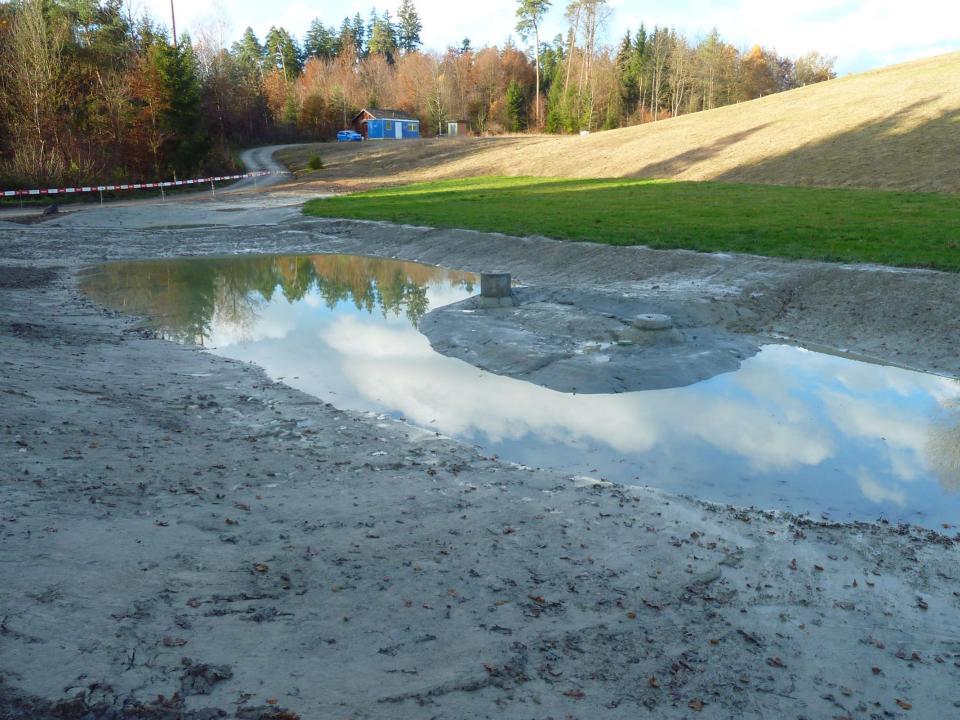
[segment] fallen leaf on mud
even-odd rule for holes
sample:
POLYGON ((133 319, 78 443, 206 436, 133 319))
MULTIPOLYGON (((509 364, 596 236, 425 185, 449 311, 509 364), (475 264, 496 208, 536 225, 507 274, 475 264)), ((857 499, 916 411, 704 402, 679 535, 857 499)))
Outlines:
POLYGON ((815 564, 814 566, 814 570, 818 572, 822 572, 824 571, 824 567, 815 564))
POLYGON ((720 639, 710 639, 709 642, 711 645, 715 646, 720 644, 720 639))
POLYGON ((882 673, 882 669, 876 666, 874 666, 871 668, 873 675, 878 675, 882 673))
POLYGON ((798 568, 797 562, 795 558, 793 559, 792 559, 788 567, 792 570, 797 570, 798 568))
POLYGON ((275 705, 279 702, 277 698, 267 698, 265 702, 269 705, 275 705))
POLYGON ((772 667, 782 668, 786 667, 780 657, 774 656, 766 660, 767 664, 772 667))
POLYGON ((546 601, 544 597, 540 596, 528 595, 529 599, 540 605, 546 605, 546 601))
POLYGON ((255 563, 253 566, 254 570, 260 573, 266 573, 269 569, 267 564, 263 563, 255 563))
POLYGON ((585 693, 581 690, 577 689, 573 689, 567 691, 562 694, 566 696, 578 700, 585 698, 585 693))
POLYGON ((696 698, 689 701, 688 705, 691 709, 698 712, 702 710, 705 704, 702 700, 696 698))
POLYGON ((924 600, 923 599, 918 597, 917 600, 917 607, 923 610, 927 610, 929 607, 928 603, 924 600))
POLYGON ((195 598, 191 598, 185 603, 192 608, 196 608, 200 607, 201 603, 200 599, 195 598))
POLYGON ((896 699, 896 704, 900 707, 905 710, 909 710, 913 707, 911 703, 903 699, 896 699))
POLYGON ((627 617, 630 619, 635 619, 637 618, 637 614, 635 612, 631 611, 627 613, 627 617))
POLYGON ((660 682, 657 677, 651 676, 648 680, 648 685, 652 688, 656 689, 660 688, 660 682))
POLYGON ((187 640, 180 638, 174 638, 169 636, 165 636, 162 641, 162 644, 167 647, 179 647, 187 644, 187 640))
POLYGON ((236 508, 245 511, 250 511, 250 506, 244 503, 240 502, 235 502, 234 505, 236 508))
POLYGON ((225 523, 232 526, 240 524, 239 523, 239 522, 235 520, 230 518, 225 518, 225 523))

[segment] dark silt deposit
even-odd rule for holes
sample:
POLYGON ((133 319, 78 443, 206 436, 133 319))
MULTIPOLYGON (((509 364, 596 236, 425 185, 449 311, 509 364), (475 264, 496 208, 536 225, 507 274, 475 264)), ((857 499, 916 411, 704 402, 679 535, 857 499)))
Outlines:
POLYGON ((485 453, 526 466, 562 470, 582 484, 612 482, 653 487, 714 502, 779 509, 831 520, 889 519, 930 526, 954 522, 960 514, 960 384, 951 379, 783 345, 757 345, 747 336, 697 324, 695 310, 632 306, 632 315, 607 302, 520 288, 511 307, 482 308, 473 296, 479 291, 477 276, 419 264, 359 256, 322 254, 109 263, 85 275, 84 290, 99 303, 147 318, 162 337, 199 345, 226 357, 256 363, 277 379, 342 408, 368 412, 382 423, 394 418, 477 446, 485 453), (643 361, 652 355, 660 370, 644 374, 643 361))

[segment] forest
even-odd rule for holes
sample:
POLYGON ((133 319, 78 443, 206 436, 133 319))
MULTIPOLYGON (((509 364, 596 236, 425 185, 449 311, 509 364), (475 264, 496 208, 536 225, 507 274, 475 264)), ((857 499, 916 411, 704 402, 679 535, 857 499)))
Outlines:
POLYGON ((156 18, 132 14, 124 0, 15 0, 0 3, 0 188, 163 179, 239 169, 235 149, 267 142, 328 140, 363 107, 395 108, 419 117, 424 136, 439 134, 450 120, 464 122, 476 135, 515 132, 574 133, 635 125, 757 98, 835 77, 833 59, 814 52, 798 58, 785 57, 760 44, 742 50, 724 40, 718 29, 695 41, 668 27, 617 28, 606 0, 569 0, 566 11, 567 30, 548 41, 539 36, 549 0, 517 0, 517 33, 523 44, 475 47, 467 37, 441 51, 421 47, 422 22, 413 0, 401 0, 396 16, 372 9, 367 19, 358 14, 329 25, 319 18, 302 30, 302 40, 285 27, 272 27, 261 41, 250 27, 233 43, 223 23, 211 22, 194 33, 177 37, 156 18))

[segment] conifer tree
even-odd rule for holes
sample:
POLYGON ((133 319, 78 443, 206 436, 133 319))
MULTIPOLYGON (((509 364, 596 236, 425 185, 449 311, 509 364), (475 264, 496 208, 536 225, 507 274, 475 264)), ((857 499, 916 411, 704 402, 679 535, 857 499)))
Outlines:
POLYGON ((203 120, 202 107, 202 88, 199 76, 197 60, 189 36, 183 35, 176 47, 161 43, 150 50, 166 99, 162 121, 170 134, 165 153, 168 162, 180 177, 188 176, 203 166, 211 146, 210 139, 203 120))
POLYGON ((524 128, 526 124, 525 109, 525 100, 522 88, 516 80, 511 80, 506 92, 506 102, 511 132, 518 132, 524 128))
POLYGON ((405 54, 417 51, 422 43, 420 34, 423 28, 421 20, 412 0, 402 0, 398 15, 398 46, 405 54))
POLYGON ((323 59, 333 58, 337 53, 337 42, 336 31, 332 28, 328 28, 318 19, 314 19, 304 39, 304 46, 303 50, 306 57, 315 57, 323 59))
POLYGON ((296 41, 285 28, 271 27, 265 39, 264 48, 267 62, 270 66, 274 66, 281 70, 287 80, 293 79, 299 75, 302 68, 302 53, 296 41))

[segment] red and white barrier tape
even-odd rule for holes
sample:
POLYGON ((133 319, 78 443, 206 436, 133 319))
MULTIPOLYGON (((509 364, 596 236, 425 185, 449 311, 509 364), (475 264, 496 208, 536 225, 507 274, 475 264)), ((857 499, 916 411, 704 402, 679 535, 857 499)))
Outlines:
POLYGON ((276 174, 289 174, 285 172, 267 171, 259 171, 251 173, 184 180, 168 181, 149 183, 136 183, 57 188, 0 191, 0 197, 18 197, 41 196, 95 192, 136 190, 175 187, 204 184, 208 184, 221 181, 237 180, 254 177, 259 177, 276 174))

